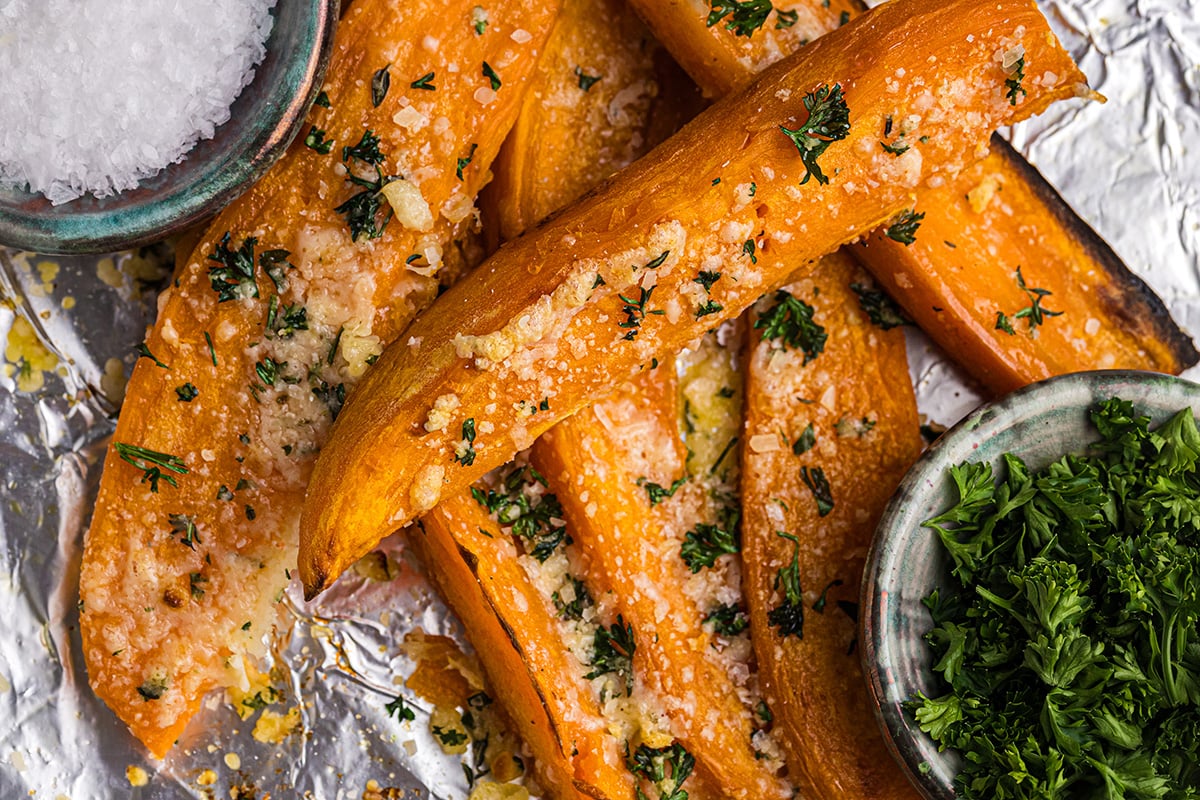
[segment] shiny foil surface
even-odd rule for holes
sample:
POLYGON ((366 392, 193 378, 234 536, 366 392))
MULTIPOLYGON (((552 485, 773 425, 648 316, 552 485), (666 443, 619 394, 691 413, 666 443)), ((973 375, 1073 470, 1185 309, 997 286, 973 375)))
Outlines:
MULTIPOLYGON (((428 708, 415 701, 415 721, 390 719, 384 707, 415 667, 399 646, 412 629, 462 638, 457 625, 395 536, 383 545, 392 565, 390 580, 352 570, 314 604, 306 605, 293 582, 271 650, 283 696, 267 708, 281 714, 298 707, 301 725, 275 745, 252 736, 258 714, 242 721, 223 695, 213 695, 165 762, 153 760, 89 689, 80 651, 77 604, 82 539, 93 504, 105 446, 112 431, 124 383, 154 311, 154 295, 169 277, 172 253, 169 245, 101 257, 54 257, 0 250, 0 340, 5 344, 0 383, 0 610, 0 798, 35 797, 49 800, 219 798, 361 798, 370 780, 402 797, 463 799, 468 789, 459 757, 444 756, 429 733, 428 708)), ((1155 289, 1187 332, 1200 335, 1200 4, 1191 0, 1072 0, 1042 3, 1052 25, 1107 103, 1067 102, 1005 134, 1137 273, 1155 289)), ((983 394, 920 333, 910 336, 910 355, 921 411, 930 423, 950 425, 981 401, 983 394)))

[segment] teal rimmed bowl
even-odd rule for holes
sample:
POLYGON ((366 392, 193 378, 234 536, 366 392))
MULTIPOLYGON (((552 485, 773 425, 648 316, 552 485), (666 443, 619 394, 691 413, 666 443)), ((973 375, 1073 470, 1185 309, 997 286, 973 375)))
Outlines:
POLYGON ((52 254, 99 253, 124 249, 154 241, 190 226, 221 209, 263 175, 296 136, 321 85, 330 54, 339 10, 339 0, 280 0, 271 12, 274 18, 263 61, 256 67, 254 77, 231 106, 231 118, 216 129, 213 138, 198 142, 181 163, 169 165, 154 176, 142 180, 136 188, 100 199, 87 195, 55 207, 41 195, 0 184, 0 244, 19 249, 52 254))
POLYGON ((938 752, 936 743, 919 728, 903 704, 920 692, 933 697, 943 693, 925 637, 933 623, 921 600, 937 587, 952 585, 948 560, 934 532, 921 524, 951 506, 957 497, 947 469, 964 461, 989 461, 999 475, 1002 454, 1013 451, 1034 471, 1069 453, 1080 454, 1098 437, 1086 414, 1097 402, 1116 396, 1129 401, 1156 426, 1187 405, 1200 416, 1200 385, 1168 375, 1133 371, 1099 371, 1069 374, 1037 383, 978 408, 936 441, 907 473, 883 514, 867 559, 861 597, 861 626, 862 658, 876 712, 887 746, 921 794, 929 800, 948 800, 955 796, 952 783, 961 762, 954 751, 938 752))

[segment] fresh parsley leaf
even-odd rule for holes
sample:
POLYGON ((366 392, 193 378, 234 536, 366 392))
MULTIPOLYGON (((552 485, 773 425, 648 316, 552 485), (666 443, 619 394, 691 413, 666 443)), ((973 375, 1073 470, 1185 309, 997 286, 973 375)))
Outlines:
POLYGON ((782 590, 783 597, 780 603, 768 613, 768 622, 777 628, 781 637, 792 635, 803 639, 804 610, 799 571, 799 539, 795 535, 782 531, 776 531, 777 536, 791 541, 794 547, 791 561, 778 571, 774 584, 775 591, 782 590))
POLYGON ((325 138, 326 131, 317 127, 313 124, 304 138, 304 144, 311 149, 320 154, 324 155, 330 153, 334 144, 334 140, 325 138))
POLYGON ((415 721, 415 713, 413 709, 409 707, 404 699, 402 695, 397 695, 393 700, 384 705, 387 713, 388 717, 394 717, 399 721, 415 721))
POLYGON ((748 627, 749 621, 745 611, 735 604, 724 604, 717 607, 705 617, 704 622, 713 624, 713 631, 721 636, 732 637, 738 635, 748 627))
POLYGON ((1018 96, 1027 96, 1027 91, 1023 88, 1022 83, 1024 78, 1025 62, 1024 55, 1015 62, 1012 74, 1005 80, 1006 96, 1012 106, 1016 106, 1018 101, 1018 96))
POLYGON ((763 338, 779 342, 784 349, 798 349, 804 352, 803 366, 815 359, 823 350, 828 337, 824 327, 814 321, 814 308, 785 290, 779 290, 775 295, 773 305, 757 318, 753 328, 763 331, 763 338))
POLYGON ((774 10, 771 0, 711 0, 710 5, 711 10, 706 21, 707 27, 712 27, 728 17, 725 28, 734 32, 736 36, 752 37, 753 33, 762 27, 770 13, 774 10))
POLYGON ((589 680, 608 674, 615 674, 625 682, 627 696, 631 695, 633 686, 632 658, 636 650, 633 627, 625 622, 622 615, 618 615, 616 622, 608 627, 600 626, 596 632, 590 665, 593 669, 584 677, 589 680))
POLYGON ((473 446, 476 436, 475 422, 474 418, 469 418, 463 422, 461 430, 463 440, 456 451, 454 461, 459 463, 464 466, 469 466, 474 463, 476 452, 473 446))
POLYGON ((824 84, 806 95, 803 101, 809 115, 801 126, 793 130, 781 125, 780 129, 795 145, 807 170, 800 184, 804 185, 813 177, 821 184, 828 184, 828 179, 822 171, 817 160, 832 142, 846 138, 850 132, 849 111, 840 84, 835 84, 832 88, 824 84))
POLYGON ((601 80, 603 76, 595 75, 596 76, 585 74, 580 66, 575 66, 574 73, 578 79, 578 87, 585 92, 590 90, 597 82, 601 80))
MULTIPOLYGON (((631 773, 653 784, 658 792, 658 800, 687 800, 688 794, 682 787, 694 769, 696 760, 678 741, 668 746, 660 748, 652 748, 645 744, 640 744, 632 756, 627 756, 626 764, 631 773)), ((644 797, 644 793, 638 788, 639 800, 644 797)))
POLYGON ((387 96, 390 86, 390 64, 374 72, 371 83, 371 100, 373 107, 379 107, 387 96))
POLYGON ((801 476, 803 481, 812 493, 818 509, 819 516, 824 517, 832 511, 835 505, 831 492, 830 486, 822 468, 818 467, 810 468, 806 466, 801 468, 801 476))
POLYGON ((491 66, 485 60, 482 64, 482 73, 483 77, 488 78, 492 90, 495 91, 499 90, 502 86, 502 82, 499 76, 491 66))
POLYGON ((411 83, 410 88, 431 91, 436 91, 436 86, 434 86, 432 82, 435 78, 435 72, 431 71, 411 83))
POLYGON ((651 508, 664 500, 673 496, 689 479, 686 475, 673 482, 669 488, 660 485, 654 482, 650 482, 644 477, 637 478, 637 484, 646 490, 651 508))
POLYGON ((198 389, 192 383, 188 382, 174 388, 179 402, 190 402, 196 398, 199 394, 198 389))
POLYGON ((917 213, 909 209, 904 211, 894 219, 885 231, 886 236, 891 239, 907 246, 915 243, 915 234, 925 216, 923 212, 917 213))
POLYGON ((717 558, 724 554, 735 554, 741 550, 734 527, 725 528, 712 523, 698 523, 696 527, 686 533, 681 549, 681 557, 692 573, 698 573, 701 568, 713 566, 717 558))
POLYGON ((857 294, 860 307, 868 316, 871 322, 885 330, 889 330, 895 327, 912 324, 891 298, 884 292, 861 283, 852 283, 850 288, 857 294))
POLYGON ((258 240, 254 237, 246 237, 236 250, 230 247, 231 235, 227 230, 220 241, 208 255, 207 259, 221 266, 209 267, 208 272, 212 288, 218 295, 218 302, 248 298, 258 298, 259 292, 254 273, 254 249, 258 240))

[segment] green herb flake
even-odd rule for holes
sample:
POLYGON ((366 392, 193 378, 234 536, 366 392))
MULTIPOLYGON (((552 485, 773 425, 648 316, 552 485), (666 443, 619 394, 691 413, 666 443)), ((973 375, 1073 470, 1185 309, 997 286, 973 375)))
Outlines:
POLYGON ((710 298, 704 304, 699 307, 695 313, 696 320, 705 316, 719 313, 724 310, 723 306, 710 298))
POLYGON ((322 107, 327 109, 332 108, 330 100, 326 91, 323 90, 319 92, 314 101, 314 106, 322 107))
POLYGON ((884 292, 865 284, 859 283, 853 283, 849 286, 857 295, 860 308, 867 314, 871 322, 884 330, 889 330, 896 327, 912 324, 910 320, 906 317, 895 302, 884 292))
POLYGON ((814 307, 784 290, 779 290, 775 295, 773 305, 758 317, 754 325, 755 330, 762 330, 764 339, 777 342, 785 349, 802 350, 804 354, 803 365, 807 364, 823 352, 828 337, 824 328, 814 320, 814 307))
POLYGON ((648 481, 645 477, 637 478, 637 485, 645 489, 647 493, 649 504, 652 507, 673 496, 688 480, 688 476, 684 476, 674 481, 669 488, 664 487, 657 483, 648 481))
POLYGON ((601 80, 603 76, 599 75, 589 75, 583 72, 581 66, 576 66, 573 71, 578 80, 578 87, 585 92, 589 91, 597 82, 601 80))
POLYGON ((821 467, 810 468, 806 466, 801 469, 802 480, 812 493, 817 506, 819 516, 823 517, 829 514, 835 506, 829 483, 821 467))
POLYGON ((567 575, 562 589, 552 593, 551 598, 553 603, 561 618, 568 620, 581 620, 585 609, 592 605, 593 601, 584 583, 573 576, 567 575), (566 599, 569 594, 570 599, 566 599))
POLYGON ((879 141, 880 146, 884 151, 896 156, 902 155, 910 149, 909 145, 902 144, 898 142, 894 144, 890 144, 883 141, 879 141))
POLYGON ((821 184, 828 184, 828 179, 822 171, 817 161, 832 142, 844 139, 850 133, 849 112, 840 84, 835 84, 832 88, 824 84, 806 95, 803 101, 809 115, 806 121, 799 127, 793 130, 781 125, 780 129, 793 143, 799 152, 807 171, 800 184, 804 185, 813 177, 821 184))
POLYGON ((192 383, 188 382, 175 388, 175 392, 179 402, 190 402, 196 398, 199 394, 198 389, 192 383))
POLYGON ((803 639, 804 610, 799 570, 799 555, 800 545, 799 540, 795 535, 782 531, 776 531, 777 536, 791 541, 794 545, 791 561, 778 571, 774 584, 775 591, 783 590, 783 597, 780 603, 768 613, 768 623, 777 628, 781 638, 791 635, 803 639))
POLYGON ((776 9, 776 29, 785 29, 793 27, 798 20, 798 12, 795 10, 780 10, 776 9))
POLYGON ((138 694, 146 701, 156 700, 160 699, 170 686, 165 675, 155 674, 137 688, 138 694))
POLYGON ((545 489, 545 480, 531 466, 514 467, 503 477, 498 488, 484 490, 477 487, 471 487, 471 495, 500 525, 510 527, 512 533, 521 539, 527 551, 535 560, 544 563, 560 545, 569 540, 563 519, 564 510, 554 493, 529 491, 535 482, 545 489))
POLYGON ((809 423, 797 438, 792 447, 794 455, 801 455, 809 451, 815 445, 816 437, 813 424, 809 423))
POLYGON ((1006 96, 1012 106, 1017 106, 1019 96, 1027 96, 1027 91, 1023 88, 1022 83, 1024 78, 1025 64, 1025 59, 1022 55, 1013 66, 1013 71, 1009 77, 1005 79, 1006 96))
POLYGON ((499 76, 491 66, 485 60, 482 64, 482 75, 489 80, 492 91, 497 91, 502 87, 502 82, 499 76))
POLYGON ((304 138, 305 145, 319 154, 325 155, 330 153, 335 143, 333 139, 329 139, 325 138, 326 131, 317 127, 313 124, 304 138))
POLYGON ((168 518, 172 535, 178 535, 180 543, 193 550, 195 549, 195 544, 201 543, 197 531, 195 517, 190 515, 180 514, 169 514, 168 518))
POLYGON ((433 91, 436 91, 436 86, 434 86, 432 82, 435 78, 435 72, 431 72, 427 73, 411 83, 410 82, 410 87, 414 89, 433 91))
POLYGON ((393 700, 385 704, 385 709, 389 718, 393 717, 400 721, 415 721, 415 712, 406 703, 402 695, 397 695, 393 700))
POLYGON ((168 370, 172 369, 168 365, 159 360, 150 350, 146 342, 141 342, 135 348, 135 352, 139 358, 146 358, 151 360, 157 367, 168 370))
POLYGON ((589 665, 593 669, 584 677, 589 680, 608 674, 615 674, 625 682, 627 696, 631 696, 633 685, 632 658, 636 649, 633 627, 624 621, 623 616, 619 614, 616 621, 609 627, 600 626, 595 635, 592 657, 589 665))
POLYGON ((227 230, 220 241, 208 255, 207 259, 219 265, 208 269, 208 273, 212 288, 218 295, 218 302, 259 297, 259 292, 254 272, 254 248, 257 243, 257 238, 247 236, 236 250, 230 247, 231 233, 227 230))
POLYGON ((179 486, 170 473, 182 475, 190 472, 180 457, 116 441, 113 446, 120 459, 143 471, 142 483, 149 483, 152 492, 157 493, 160 479, 175 487, 179 486))
POLYGON ((735 604, 722 604, 709 613, 704 619, 704 623, 712 623, 714 632, 720 636, 731 637, 736 636, 744 631, 749 625, 749 620, 744 610, 735 604))
MULTIPOLYGON (((658 793, 658 800, 687 800, 689 793, 682 788, 695 766, 695 759, 678 741, 669 746, 660 748, 652 748, 645 744, 641 744, 632 755, 626 757, 626 766, 632 774, 653 784, 658 793)), ((637 791, 638 800, 646 798, 640 787, 637 791)))
POLYGON ((721 272, 704 271, 700 271, 697 276, 692 281, 701 285, 705 289, 706 293, 710 293, 713 286, 721 276, 721 272))
POLYGON ((769 15, 774 9, 771 0, 711 0, 710 5, 711 9, 706 21, 707 27, 712 27, 728 17, 724 27, 734 32, 735 36, 743 36, 749 38, 765 23, 769 15))
POLYGON ((212 364, 214 367, 218 365, 218 361, 210 334, 206 330, 203 335, 209 352, 212 364))
POLYGON ((456 450, 454 461, 459 463, 464 466, 468 466, 474 463, 476 452, 473 446, 476 437, 475 418, 470 418, 463 422, 461 429, 462 435, 462 441, 456 450))
POLYGON ((478 5, 473 7, 471 14, 471 25, 476 36, 482 36, 488 25, 488 14, 484 7, 478 5))
POLYGON ((1015 335, 1016 332, 1012 325, 1010 320, 1007 315, 998 310, 996 322, 994 327, 996 330, 1000 330, 1010 335, 1015 335))
POLYGON ((736 525, 719 525, 708 523, 698 523, 696 527, 686 533, 684 541, 681 546, 681 556, 691 573, 697 573, 703 568, 711 568, 720 556, 726 554, 735 554, 741 551, 737 536, 736 525))
POLYGON ((887 237, 895 241, 908 246, 915 242, 915 234, 925 216, 923 212, 918 214, 911 209, 904 211, 894 219, 885 231, 887 237))
POLYGON ((371 83, 371 100, 373 107, 379 107, 387 96, 390 86, 391 81, 390 76, 390 64, 376 71, 373 75, 371 83))
POLYGON ((742 249, 742 253, 749 256, 750 259, 753 264, 757 264, 756 249, 756 245, 753 239, 749 239, 744 242, 742 249))
POLYGON ((478 146, 476 143, 472 143, 466 157, 457 159, 456 176, 459 181, 463 181, 463 170, 471 163, 478 146))

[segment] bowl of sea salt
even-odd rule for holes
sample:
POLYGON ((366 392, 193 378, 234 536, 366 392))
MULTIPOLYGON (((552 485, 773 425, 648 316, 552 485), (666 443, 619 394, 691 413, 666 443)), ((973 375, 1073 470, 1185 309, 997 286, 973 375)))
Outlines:
POLYGON ((110 252, 158 240, 195 224, 219 210, 262 175, 295 138, 321 85, 338 17, 337 0, 0 0, 0 245, 46 253, 110 252))

